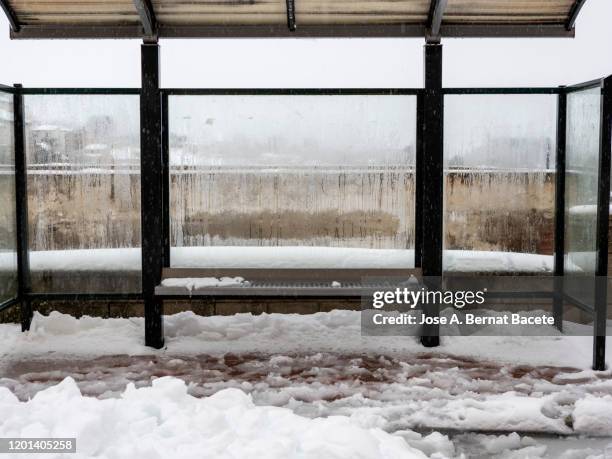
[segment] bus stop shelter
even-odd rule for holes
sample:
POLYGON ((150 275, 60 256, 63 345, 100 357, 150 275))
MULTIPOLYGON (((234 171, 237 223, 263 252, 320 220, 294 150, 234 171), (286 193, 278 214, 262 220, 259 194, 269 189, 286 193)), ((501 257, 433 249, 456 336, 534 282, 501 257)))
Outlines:
MULTIPOLYGON (((612 81, 610 77, 571 86, 539 88, 445 88, 442 84, 444 38, 574 38, 576 20, 586 0, 383 0, 328 0, 178 1, 174 0, 52 1, 0 0, 9 22, 11 39, 142 39, 141 52, 142 85, 138 88, 28 88, 18 85, 0 87, 0 91, 12 96, 14 145, 16 287, 2 307, 21 304, 23 330, 28 329, 34 300, 59 298, 77 301, 99 298, 117 299, 136 298, 145 302, 145 344, 158 348, 163 346, 163 301, 156 293, 164 268, 170 268, 170 177, 168 118, 168 98, 187 95, 204 97, 272 95, 282 97, 305 96, 409 96, 416 97, 416 164, 414 265, 426 276, 443 276, 444 214, 444 99, 450 96, 540 94, 557 99, 555 163, 555 187, 554 276, 564 278, 572 242, 568 229, 566 178, 577 151, 572 151, 573 118, 568 117, 575 96, 590 91, 600 102, 594 115, 598 132, 585 135, 595 138, 597 150, 591 165, 598 182, 592 198, 596 212, 592 230, 593 262, 583 270, 595 279, 607 278, 612 104, 612 81), (103 293, 92 291, 48 292, 33 288, 29 263, 28 178, 27 142, 24 106, 29 96, 62 95, 139 96, 140 122, 140 179, 141 283, 139 291, 103 293), (424 38, 424 76, 422 88, 338 89, 210 89, 160 88, 160 39, 183 38, 201 39, 210 38, 424 38)), ((555 317, 560 318, 565 301, 593 316, 594 368, 604 369, 607 303, 605 282, 593 281, 597 284, 592 300, 584 301, 565 291, 551 293, 555 317)), ((423 345, 436 346, 439 338, 434 333, 422 338, 423 345)))

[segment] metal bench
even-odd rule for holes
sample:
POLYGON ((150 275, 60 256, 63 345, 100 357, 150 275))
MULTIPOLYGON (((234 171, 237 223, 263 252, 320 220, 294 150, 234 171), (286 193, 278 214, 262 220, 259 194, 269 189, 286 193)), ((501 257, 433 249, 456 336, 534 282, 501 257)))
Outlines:
POLYGON ((164 268, 162 274, 162 283, 155 288, 155 295, 162 299, 176 299, 188 297, 280 297, 357 298, 374 289, 383 289, 397 285, 397 279, 415 277, 421 280, 422 274, 421 268, 413 269, 274 269, 207 268, 203 269, 183 268, 164 268), (220 279, 224 277, 242 277, 247 281, 241 284, 225 286, 209 286, 190 289, 183 286, 164 286, 163 281, 170 279, 192 278, 196 279, 209 278, 220 279))

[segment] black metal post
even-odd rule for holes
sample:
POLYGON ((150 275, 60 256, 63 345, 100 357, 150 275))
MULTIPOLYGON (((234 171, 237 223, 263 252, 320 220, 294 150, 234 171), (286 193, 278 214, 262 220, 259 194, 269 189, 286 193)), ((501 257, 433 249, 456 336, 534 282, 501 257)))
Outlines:
MULTIPOLYGON (((422 205, 422 269, 424 277, 442 277, 443 228, 443 195, 444 181, 443 158, 443 112, 444 98, 442 90, 442 45, 427 43, 424 48, 425 88, 423 98, 423 135, 422 188, 423 192, 422 205)), ((439 325, 424 327, 421 341, 424 346, 431 347, 439 345, 439 325)), ((429 316, 439 316, 439 305, 427 305, 423 313, 429 316)))
POLYGON ((563 294, 564 261, 565 239, 565 185, 566 151, 567 96, 562 86, 561 91, 558 95, 557 110, 557 129, 556 142, 557 146, 556 155, 555 192, 555 222, 554 245, 554 276, 553 317, 555 321, 555 325, 558 330, 562 331, 563 321, 563 309, 564 305, 563 294))
POLYGON ((25 141, 24 100, 20 84, 14 84, 15 90, 13 97, 14 121, 15 174, 16 200, 17 259, 18 267, 18 298, 21 304, 21 321, 22 331, 29 330, 32 317, 31 303, 27 296, 31 289, 29 262, 28 200, 27 183, 27 171, 25 141))
POLYGON ((162 156, 163 178, 163 238, 164 242, 163 247, 163 267, 170 267, 170 202, 171 184, 169 158, 169 120, 168 115, 169 111, 168 102, 168 94, 164 92, 162 95, 162 156))
POLYGON ((287 25, 290 32, 295 32, 296 28, 296 23, 295 4, 294 0, 286 0, 286 5, 287 25))
POLYGON ((422 256, 423 224, 422 214, 423 204, 423 115, 424 96, 422 92, 417 95, 416 132, 415 173, 413 177, 415 189, 415 240, 414 259, 415 267, 422 267, 422 256))
POLYGON ((610 187, 612 127, 612 75, 603 81, 602 89, 601 112, 600 145, 598 192, 597 225, 597 254, 594 319, 593 370, 605 370, 605 346, 606 340, 608 261, 610 187))
POLYGON ((159 44, 142 44, 141 49, 141 73, 140 117, 141 129, 140 133, 141 151, 141 223, 142 245, 142 291, 145 309, 145 345, 156 348, 163 348, 163 304, 155 295, 155 286, 160 283, 163 262, 163 188, 162 143, 162 104, 159 86, 159 44))

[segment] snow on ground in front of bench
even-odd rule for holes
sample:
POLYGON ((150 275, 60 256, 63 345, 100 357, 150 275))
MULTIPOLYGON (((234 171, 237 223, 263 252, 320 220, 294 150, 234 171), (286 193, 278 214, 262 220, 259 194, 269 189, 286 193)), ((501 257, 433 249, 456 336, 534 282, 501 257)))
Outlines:
MULTIPOLYGON (((308 419, 342 416, 365 433, 376 427, 400 437, 429 456, 435 450, 443 453, 442 457, 458 457, 462 451, 486 451, 502 448, 499 457, 562 457, 558 454, 545 456, 557 446, 525 437, 531 433, 596 436, 603 439, 590 441, 604 448, 612 435, 612 371, 594 372, 588 369, 593 344, 590 336, 444 336, 440 348, 424 349, 413 337, 366 337, 360 335, 360 313, 356 311, 335 311, 310 315, 274 314, 201 317, 188 312, 165 317, 166 349, 156 351, 143 346, 144 319, 75 318, 54 312, 47 318, 36 313, 30 332, 22 334, 16 325, 0 325, 0 382, 23 401, 71 376, 85 395, 115 400, 130 382, 140 388, 150 386, 158 377, 169 376, 188 382, 188 394, 204 399, 232 388, 248 394, 257 406, 280 406, 308 419), (464 432, 501 432, 495 435, 448 433, 447 429, 464 432), (444 432, 425 435, 431 429, 444 432)), ((580 454, 566 458, 585 458, 589 445, 580 444, 580 454)), ((565 449, 575 449, 580 440, 573 436, 565 449)), ((151 420, 141 422, 159 422, 158 410, 151 420)))
MULTIPOLYGON (((357 311, 336 310, 329 312, 306 315, 294 314, 238 314, 231 316, 199 316, 189 311, 164 317, 165 353, 180 355, 258 352, 263 353, 294 353, 311 354, 319 352, 329 352, 342 354, 375 353, 380 355, 403 356, 425 351, 415 337, 373 337, 361 335, 361 313, 357 311)), ((83 317, 79 319, 53 311, 48 317, 35 312, 30 332, 22 334, 15 324, 0 324, 0 363, 3 358, 20 355, 36 358, 49 355, 92 356, 120 354, 137 355, 156 352, 143 344, 144 318, 113 318, 83 317)), ((441 346, 434 349, 435 353, 519 364, 565 366, 588 369, 592 356, 592 327, 566 322, 565 328, 572 328, 577 335, 582 329, 584 336, 563 336, 550 327, 542 327, 543 333, 551 336, 447 336, 442 338, 441 346)), ((542 315, 543 311, 531 311, 530 315, 542 315)), ((525 330, 533 335, 535 325, 525 330)), ((608 342, 608 356, 612 350, 612 343, 608 342)), ((522 331, 518 326, 511 329, 518 333, 522 331)))
POLYGON ((60 384, 40 392, 28 402, 20 402, 8 389, 0 388, 0 437, 30 437, 77 438, 77 454, 69 457, 97 457, 113 459, 200 458, 322 458, 405 458, 409 459, 426 458, 424 454, 408 445, 401 437, 391 435, 378 428, 364 428, 353 422, 348 417, 308 418, 296 415, 290 409, 267 406, 256 406, 248 395, 238 389, 226 389, 210 397, 198 399, 188 394, 185 382, 175 378, 161 378, 154 381, 152 387, 139 389, 129 386, 120 398, 101 400, 82 396, 75 382, 68 377, 60 384))

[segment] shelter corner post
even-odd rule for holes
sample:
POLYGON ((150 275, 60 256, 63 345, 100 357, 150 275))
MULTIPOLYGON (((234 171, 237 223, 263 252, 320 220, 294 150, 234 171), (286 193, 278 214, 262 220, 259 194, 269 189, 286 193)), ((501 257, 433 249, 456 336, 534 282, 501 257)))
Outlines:
POLYGON ((15 191, 16 201, 15 205, 16 215, 17 249, 18 287, 18 299, 20 303, 20 315, 22 332, 29 330, 32 318, 31 300, 28 296, 31 290, 29 259, 28 214, 27 169, 25 143, 25 125, 24 102, 21 84, 15 84, 13 99, 14 121, 15 182, 15 191))
POLYGON ((595 296, 593 358, 593 370, 605 370, 605 357, 607 310, 608 264, 610 183, 610 172, 612 132, 612 75, 603 80, 602 88, 599 169, 597 205, 597 258, 595 296))
POLYGON ((555 326, 559 331, 562 331, 563 325, 563 314, 564 302, 563 295, 564 287, 563 287, 565 244, 565 180, 566 158, 567 116, 567 94, 564 87, 560 87, 557 102, 556 162, 555 177, 555 221, 554 244, 554 268, 553 315, 555 326))

